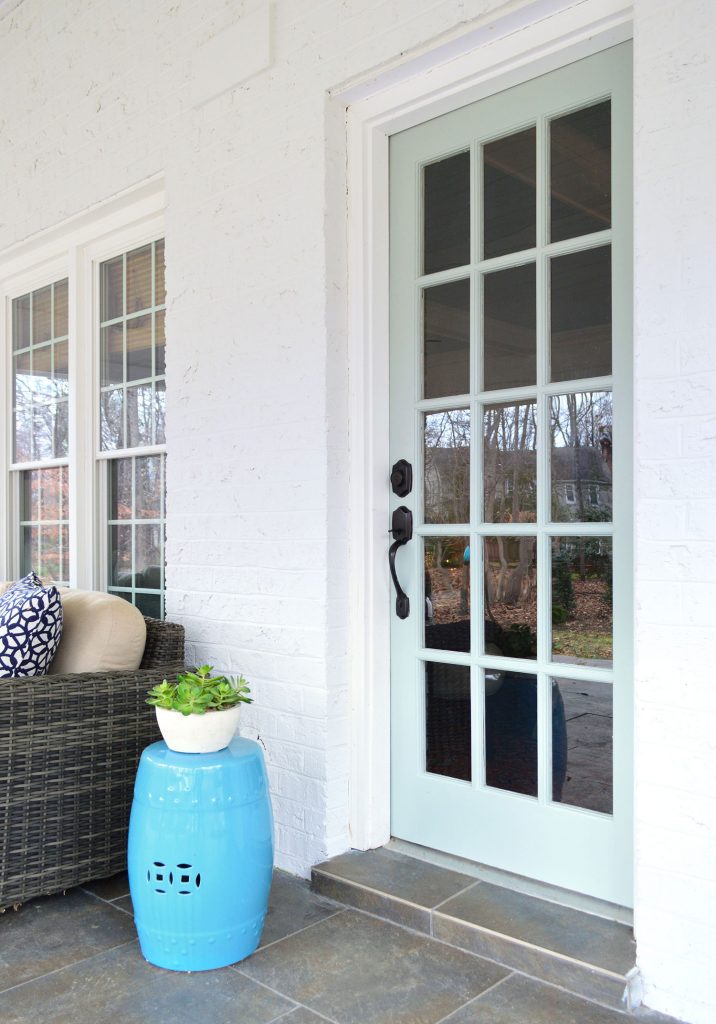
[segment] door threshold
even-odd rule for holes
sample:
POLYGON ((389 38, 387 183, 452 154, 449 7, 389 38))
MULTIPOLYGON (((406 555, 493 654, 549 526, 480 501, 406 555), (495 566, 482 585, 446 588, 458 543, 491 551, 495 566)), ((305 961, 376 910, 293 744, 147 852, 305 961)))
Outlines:
POLYGON ((341 854, 312 868, 312 890, 336 901, 502 965, 511 970, 564 989, 594 1003, 627 1013, 641 1003, 641 989, 631 925, 616 919, 614 907, 466 862, 395 840, 385 848, 341 854), (574 896, 573 905, 565 901, 568 895, 574 896))
POLYGON ((633 913, 632 909, 515 874, 392 837, 384 848, 451 870, 521 893, 608 919, 633 927, 633 913))

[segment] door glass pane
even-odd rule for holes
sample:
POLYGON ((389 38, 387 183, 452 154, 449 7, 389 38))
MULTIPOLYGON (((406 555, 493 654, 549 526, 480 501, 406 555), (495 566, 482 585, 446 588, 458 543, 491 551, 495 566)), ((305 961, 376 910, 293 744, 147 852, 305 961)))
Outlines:
POLYGON ((485 734, 486 784, 491 787, 532 796, 537 796, 537 679, 534 675, 522 673, 505 673, 485 690, 485 734))
POLYGON ((427 662, 425 666, 426 708, 426 772, 469 781, 471 778, 471 716, 470 667, 427 662))
POLYGON ((426 166, 424 170, 424 251, 423 273, 427 274, 469 264, 470 260, 470 153, 465 152, 426 166))
POLYGON ((526 659, 534 659, 537 655, 537 590, 536 537, 489 537, 484 539, 484 553, 485 651, 493 655, 526 659))
POLYGON ((554 396, 550 398, 551 452, 551 498, 552 520, 556 522, 573 521, 588 522, 612 520, 612 392, 600 391, 554 396))
POLYGON ((553 766, 553 787, 552 800, 608 814, 612 814, 613 766, 613 688, 611 683, 590 681, 576 681, 564 678, 552 680, 553 698, 552 754, 553 766))
POLYGON ((611 222, 611 102, 607 100, 553 120, 550 127, 551 223, 550 241, 557 241, 610 228, 611 222))
POLYGON ((551 262, 551 380, 558 381, 606 375, 611 374, 611 247, 604 246, 554 258, 551 262))
POLYGON ((426 414, 424 418, 424 494, 426 523, 468 523, 470 516, 470 413, 468 409, 456 409, 436 413, 426 414))
POLYGON ((552 543, 552 644, 553 660, 575 664, 588 664, 612 667, 612 540, 606 537, 554 537, 552 543))
POLYGON ((484 234, 483 257, 488 259, 535 246, 536 242, 536 131, 533 127, 486 144, 483 149, 483 212, 484 234))
POLYGON ((470 387, 470 281, 467 279, 426 289, 423 294, 424 370, 424 398, 431 398, 469 393, 470 387))
POLYGON ((484 516, 486 522, 536 522, 536 406, 534 402, 511 404, 503 404, 485 407, 483 414, 483 464, 484 516))
POLYGON ((470 556, 469 537, 457 537, 424 538, 425 595, 425 647, 465 652, 470 651, 470 556))
POLYGON ((483 277, 484 301, 484 389, 489 390, 534 385, 536 381, 536 280, 535 263, 487 274, 483 277))

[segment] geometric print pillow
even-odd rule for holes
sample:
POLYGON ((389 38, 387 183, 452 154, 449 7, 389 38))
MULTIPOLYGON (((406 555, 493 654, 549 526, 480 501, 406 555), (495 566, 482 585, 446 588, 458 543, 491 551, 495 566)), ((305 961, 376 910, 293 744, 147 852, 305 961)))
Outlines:
POLYGON ((36 574, 32 572, 0 594, 0 678, 30 677, 45 674, 55 654, 62 635, 63 615, 59 592, 55 586, 44 587, 36 574))

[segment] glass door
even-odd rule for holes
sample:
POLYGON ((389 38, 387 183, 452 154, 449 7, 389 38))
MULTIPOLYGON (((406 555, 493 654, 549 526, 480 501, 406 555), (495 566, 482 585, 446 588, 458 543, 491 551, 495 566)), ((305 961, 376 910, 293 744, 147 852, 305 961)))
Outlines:
POLYGON ((631 904, 632 729, 631 702, 631 51, 626 43, 398 134, 391 139, 391 463, 403 458, 413 466, 413 489, 399 488, 393 503, 411 513, 414 532, 395 557, 396 576, 411 605, 392 615, 392 835, 625 905, 631 904))

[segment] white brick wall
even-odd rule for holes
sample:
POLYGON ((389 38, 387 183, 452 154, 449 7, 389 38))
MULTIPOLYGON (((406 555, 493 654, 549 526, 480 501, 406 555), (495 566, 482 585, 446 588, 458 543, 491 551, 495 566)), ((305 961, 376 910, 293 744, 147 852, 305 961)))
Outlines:
MULTIPOLYGON (((165 173, 169 344, 169 615, 185 622, 193 655, 251 679, 257 699, 244 721, 265 743, 273 793, 279 865, 298 872, 348 844, 347 555, 347 362, 344 325, 346 284, 343 135, 339 112, 325 101, 328 88, 459 27, 504 0, 278 0, 274 3, 271 65, 267 70, 201 107, 192 108, 192 58, 197 48, 261 0, 26 0, 0 24, 0 250, 158 172, 165 173)), ((640 958, 650 1004, 703 1024, 716 1018, 711 972, 716 950, 716 799, 711 792, 716 760, 716 694, 711 671, 716 645, 716 365, 712 237, 715 218, 716 8, 711 0, 635 0, 636 167, 637 925, 640 958)))
POLYGON ((194 110, 192 64, 197 48, 264 0, 26 0, 0 22, 0 250, 158 172, 165 173, 168 307, 168 615, 186 623, 191 655, 251 679, 256 699, 244 722, 266 745, 275 811, 278 864, 299 873, 348 845, 347 556, 347 367, 344 328, 346 278, 343 127, 326 99, 327 89, 500 4, 500 0, 280 0, 273 4, 272 62, 268 70, 194 110))
POLYGON ((712 232, 716 217, 713 171, 716 160, 716 6, 711 0, 637 0, 635 26, 636 428, 636 926, 639 962, 645 978, 647 1004, 702 1024, 716 1021, 716 992, 713 981, 716 943, 716 691, 714 669, 716 630, 716 312, 712 232))

